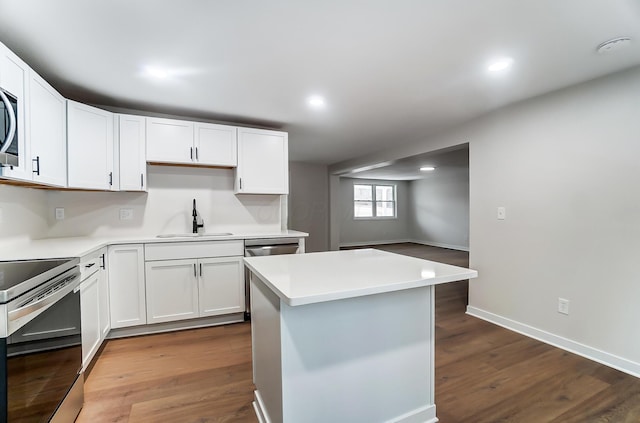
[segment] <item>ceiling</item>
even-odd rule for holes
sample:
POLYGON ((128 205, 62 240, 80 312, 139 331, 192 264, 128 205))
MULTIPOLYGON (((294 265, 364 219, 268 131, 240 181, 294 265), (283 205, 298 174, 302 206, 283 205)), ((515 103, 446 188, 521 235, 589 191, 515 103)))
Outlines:
POLYGON ((441 151, 429 152, 405 158, 398 160, 375 163, 369 166, 353 169, 349 172, 344 173, 339 176, 354 178, 386 180, 407 180, 428 179, 444 172, 459 169, 468 169, 469 165, 469 153, 468 144, 458 146, 441 151), (433 167, 433 171, 421 171, 420 167, 433 167))
POLYGON ((640 64, 640 0, 397 0, 322 1, 264 0, 135 0, 88 1, 84 0, 0 0, 0 40, 26 61, 65 96, 87 103, 286 130, 289 134, 290 160, 329 164, 392 148, 400 143, 413 143, 507 104, 640 64), (627 49, 599 55, 595 48, 605 40, 625 36, 634 39, 627 49), (488 62, 499 55, 514 58, 511 70, 490 76, 486 69, 488 62), (327 106, 321 110, 310 109, 305 102, 311 94, 323 95, 327 106), (143 75, 149 65, 167 70, 165 79, 154 79, 143 75))

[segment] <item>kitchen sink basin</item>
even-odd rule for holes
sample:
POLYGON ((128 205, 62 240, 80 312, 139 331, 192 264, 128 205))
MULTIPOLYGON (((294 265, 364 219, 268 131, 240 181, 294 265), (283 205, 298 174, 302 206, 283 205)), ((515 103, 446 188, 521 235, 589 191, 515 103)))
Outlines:
POLYGON ((228 236, 233 234, 225 231, 220 233, 200 233, 196 234, 192 233, 167 234, 156 235, 159 238, 185 238, 208 237, 213 237, 228 236))

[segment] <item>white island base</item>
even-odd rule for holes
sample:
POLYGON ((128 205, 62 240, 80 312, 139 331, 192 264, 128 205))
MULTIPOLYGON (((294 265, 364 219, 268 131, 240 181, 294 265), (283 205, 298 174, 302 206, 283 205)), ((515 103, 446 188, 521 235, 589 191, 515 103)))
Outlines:
POLYGON ((286 304, 258 278, 252 275, 251 292, 252 310, 253 371, 256 388, 254 405, 259 421, 272 423, 341 422, 358 423, 391 422, 414 423, 437 422, 434 400, 433 350, 434 286, 430 286, 293 307, 286 304))
POLYGON ((253 377, 256 388, 254 407, 260 421, 266 423, 368 423, 387 422, 418 423, 437 422, 434 400, 434 300, 436 284, 477 277, 477 271, 370 249, 278 256, 245 258, 245 264, 251 271, 251 297, 253 360, 253 377))

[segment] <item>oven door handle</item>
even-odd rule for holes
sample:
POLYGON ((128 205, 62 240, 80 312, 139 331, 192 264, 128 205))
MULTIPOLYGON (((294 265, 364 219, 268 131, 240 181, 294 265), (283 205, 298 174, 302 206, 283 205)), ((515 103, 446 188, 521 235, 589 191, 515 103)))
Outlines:
POLYGON ((5 94, 1 88, 0 90, 0 97, 2 101, 5 105, 9 118, 9 122, 10 126, 5 138, 6 142, 2 146, 0 149, 0 153, 5 153, 8 149, 12 142, 15 134, 16 128, 16 117, 12 106, 10 102, 5 94))
POLYGON ((50 287, 46 295, 34 301, 30 301, 19 307, 8 312, 8 324, 10 333, 22 326, 54 304, 75 289, 78 285, 79 274, 75 273, 50 287), (17 325, 19 327, 13 327, 17 325))

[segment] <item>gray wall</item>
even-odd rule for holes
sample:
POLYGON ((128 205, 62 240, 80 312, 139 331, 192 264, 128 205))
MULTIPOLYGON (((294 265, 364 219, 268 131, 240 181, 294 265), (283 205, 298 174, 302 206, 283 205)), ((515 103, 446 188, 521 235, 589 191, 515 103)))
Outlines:
POLYGON ((340 246, 348 246, 408 241, 409 228, 409 187, 407 181, 386 181, 348 178, 342 177, 340 181, 339 205, 340 209, 340 238, 339 242, 340 246), (353 215, 353 185, 358 183, 396 184, 397 204, 397 219, 386 219, 354 220, 353 215))
POLYGON ((306 252, 325 251, 329 249, 329 182, 327 166, 321 165, 297 162, 291 162, 289 166, 290 174, 290 192, 288 200, 289 214, 288 228, 310 233, 306 242, 306 252))
MULTIPOLYGON (((468 142, 470 149, 470 266, 479 271, 479 277, 470 282, 470 312, 487 319, 640 376, 640 337, 636 336, 640 313, 640 286, 637 262, 640 255, 640 166, 637 161, 640 155, 640 67, 595 80, 510 106, 429 139, 330 167, 331 172, 435 150, 468 142), (570 300, 569 316, 557 313, 558 297, 570 300), (506 220, 497 220, 497 209, 506 206, 506 220)), ((332 219, 339 209, 332 207, 332 219)))
POLYGON ((441 167, 423 179, 411 181, 409 185, 410 225, 410 239, 415 242, 431 245, 462 250, 468 250, 469 232, 469 167, 441 167))
POLYGON ((559 344, 568 340, 628 360, 624 365, 640 375, 640 339, 637 335, 640 318, 640 280, 637 263, 640 256, 640 69, 598 80, 533 100, 491 115, 469 127, 474 135, 470 143, 471 241, 470 265, 479 271, 480 277, 470 284, 470 306, 512 322, 515 327, 528 326, 556 337, 559 344), (570 300, 570 316, 557 313, 558 296, 570 300), (506 220, 496 220, 497 206, 506 206, 506 220))

